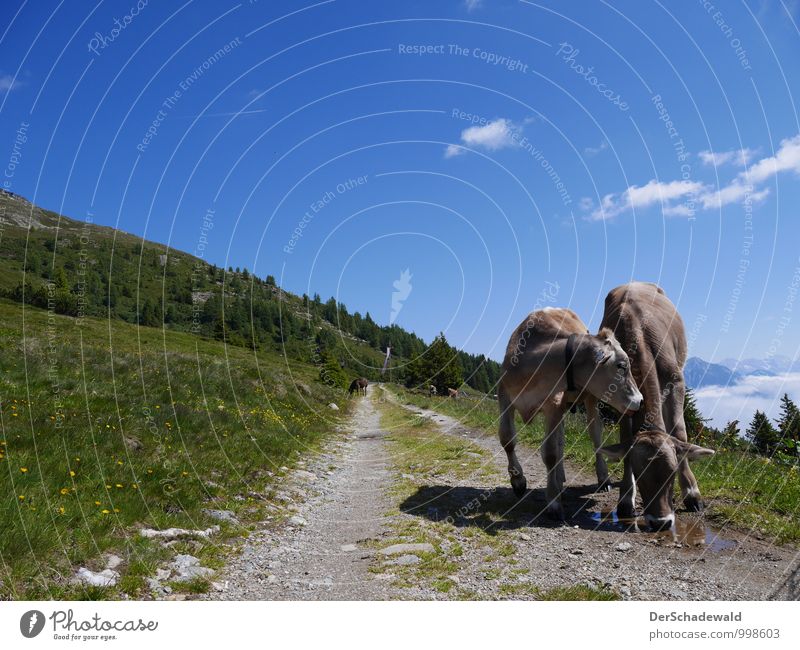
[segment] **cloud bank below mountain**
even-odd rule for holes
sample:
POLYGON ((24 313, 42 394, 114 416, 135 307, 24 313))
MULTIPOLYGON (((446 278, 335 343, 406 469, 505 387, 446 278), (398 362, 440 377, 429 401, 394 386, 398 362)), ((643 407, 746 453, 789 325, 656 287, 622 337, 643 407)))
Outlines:
POLYGON ((800 397, 800 372, 790 372, 772 376, 752 375, 743 376, 734 384, 726 386, 707 386, 695 389, 694 393, 698 407, 703 416, 711 419, 710 425, 721 429, 728 421, 739 420, 742 434, 749 424, 756 410, 764 411, 773 421, 778 417, 781 397, 787 392, 794 401, 800 397))

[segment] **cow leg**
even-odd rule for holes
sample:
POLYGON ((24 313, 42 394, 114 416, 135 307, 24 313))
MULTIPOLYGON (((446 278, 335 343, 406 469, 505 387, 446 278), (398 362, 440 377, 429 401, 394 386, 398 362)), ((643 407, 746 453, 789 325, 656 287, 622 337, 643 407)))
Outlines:
MULTIPOLYGON (((629 449, 632 445, 635 434, 643 428, 653 428, 657 430, 664 430, 660 390, 655 361, 651 353, 643 345, 639 345, 631 356, 632 367, 637 370, 643 377, 641 382, 637 382, 644 399, 642 407, 630 417, 623 415, 620 420, 620 443, 629 449)), ((626 454, 623 462, 624 466, 623 480, 620 489, 620 498, 617 509, 618 517, 624 519, 633 519, 635 515, 636 485, 632 467, 626 454)))
MULTIPOLYGON (((623 477, 620 489, 620 495, 617 507, 617 516, 621 519, 635 519, 636 486, 631 464, 627 454, 623 460, 624 468, 623 477)), ((620 443, 629 449, 633 440, 633 421, 631 417, 623 415, 620 420, 620 443)))
POLYGON ((565 477, 563 458, 564 446, 564 427, 563 420, 564 414, 563 410, 557 407, 551 407, 545 411, 546 427, 545 437, 542 446, 542 458, 547 470, 547 488, 546 495, 548 503, 547 508, 547 513, 551 518, 564 521, 564 513, 561 498, 565 477))
POLYGON ((508 457, 508 470, 511 484, 515 494, 520 497, 525 493, 527 484, 522 467, 515 453, 516 437, 516 431, 514 421, 515 409, 505 391, 501 386, 498 396, 500 412, 499 435, 501 444, 508 457))
POLYGON ((595 466, 598 485, 598 491, 606 491, 611 489, 611 485, 609 480, 607 464, 604 456, 598 451, 602 445, 603 423, 599 411, 597 401, 594 397, 588 397, 583 400, 587 414, 589 432, 595 451, 595 466))
MULTIPOLYGON (((683 442, 687 441, 687 435, 683 411, 685 395, 685 384, 682 377, 676 377, 671 383, 671 388, 668 394, 664 396, 663 410, 666 432, 683 442)), ((684 458, 679 464, 678 477, 684 505, 688 511, 697 512, 703 510, 704 506, 697 481, 689 465, 688 459, 684 458)))

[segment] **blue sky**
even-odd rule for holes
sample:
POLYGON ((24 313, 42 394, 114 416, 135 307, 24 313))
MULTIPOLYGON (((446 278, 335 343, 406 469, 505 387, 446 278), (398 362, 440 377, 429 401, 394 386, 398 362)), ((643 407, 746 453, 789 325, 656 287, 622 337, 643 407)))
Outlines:
POLYGON ((708 359, 797 355, 800 338, 799 276, 800 124, 796 110, 800 53, 797 3, 623 2, 574 3, 498 1, 318 2, 103 2, 77 10, 72 3, 7 1, 0 26, 0 164, 6 165, 5 188, 78 219, 87 217, 190 252, 196 252, 204 218, 212 209, 214 226, 202 255, 211 262, 275 275, 291 291, 333 296, 382 323, 390 322, 394 284, 409 269, 396 322, 429 340, 441 329, 456 346, 499 359, 514 326, 535 306, 569 305, 595 330, 601 318, 604 297, 612 287, 633 279, 659 282, 678 306, 689 331, 690 352, 708 359))

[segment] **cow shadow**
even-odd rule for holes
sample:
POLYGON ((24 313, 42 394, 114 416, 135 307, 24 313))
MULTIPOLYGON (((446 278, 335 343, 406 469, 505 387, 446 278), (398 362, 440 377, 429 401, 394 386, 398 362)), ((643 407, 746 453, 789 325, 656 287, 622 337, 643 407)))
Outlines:
POLYGON ((562 499, 566 520, 562 522, 554 520, 545 512, 548 502, 544 488, 529 489, 522 497, 517 497, 510 487, 483 488, 471 486, 428 485, 420 487, 400 504, 400 511, 436 522, 446 522, 458 528, 478 528, 492 536, 500 531, 538 527, 553 528, 569 525, 595 531, 602 530, 622 530, 619 522, 596 517, 589 511, 598 504, 594 496, 595 486, 568 486, 563 490, 562 499))

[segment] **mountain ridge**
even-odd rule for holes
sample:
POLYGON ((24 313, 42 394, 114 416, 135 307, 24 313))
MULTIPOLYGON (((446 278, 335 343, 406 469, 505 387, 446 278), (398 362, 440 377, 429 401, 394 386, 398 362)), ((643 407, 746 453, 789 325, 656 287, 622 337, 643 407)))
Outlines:
MULTIPOLYGON (((345 371, 334 375, 356 374, 378 379, 387 345, 392 348, 391 378, 404 379, 410 361, 424 354, 428 346, 419 336, 397 325, 378 325, 368 313, 351 312, 333 297, 323 303, 319 294, 298 296, 279 287, 271 274, 261 279, 245 269, 221 268, 186 252, 111 227, 77 220, 40 207, 18 194, 4 190, 0 192, 0 296, 73 317, 92 316, 116 318, 141 325, 186 331, 242 347, 278 349, 294 358, 345 371)), ((483 355, 453 350, 468 385, 489 393, 500 375, 500 364, 483 355)))

